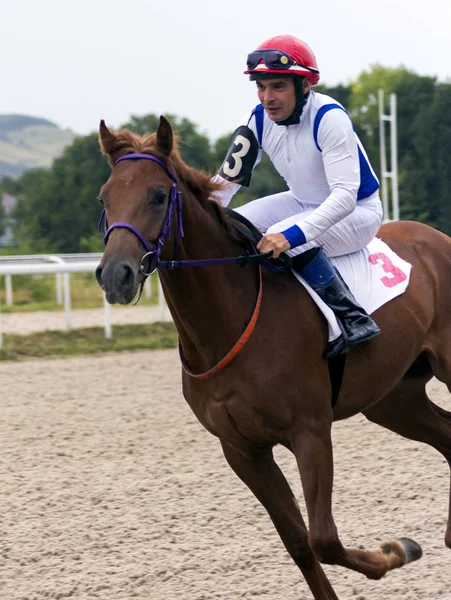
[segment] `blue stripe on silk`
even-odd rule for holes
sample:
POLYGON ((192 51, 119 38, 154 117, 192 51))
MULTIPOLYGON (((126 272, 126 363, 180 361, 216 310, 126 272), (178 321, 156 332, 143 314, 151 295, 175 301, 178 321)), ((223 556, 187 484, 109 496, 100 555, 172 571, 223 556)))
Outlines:
POLYGON ((361 183, 358 191, 357 200, 361 200, 368 197, 379 189, 379 183, 372 171, 368 161, 362 151, 359 145, 358 148, 361 179, 361 183))
POLYGON ((322 119, 326 113, 333 109, 340 109, 347 114, 348 114, 344 108, 337 104, 331 104, 327 104, 322 106, 318 111, 315 117, 313 131, 314 140, 318 150, 322 153, 322 150, 318 142, 318 132, 320 123, 322 119))
POLYGON ((262 104, 259 104, 253 109, 246 126, 249 126, 250 120, 251 122, 252 117, 255 117, 255 120, 257 132, 257 136, 260 148, 262 148, 263 131, 264 117, 264 109, 262 104))
MULTIPOLYGON (((369 164, 369 163, 356 140, 358 150, 361 182, 358 190, 357 201, 364 199, 368 197, 379 189, 379 183, 373 173, 369 164)), ((322 151, 318 143, 318 132, 320 123, 324 115, 329 111, 337 108, 343 110, 347 115, 348 113, 344 108, 337 104, 325 104, 318 111, 315 118, 313 130, 314 141, 319 151, 322 152, 322 151)))
POLYGON ((287 239, 290 244, 291 248, 296 248, 294 247, 300 246, 306 243, 306 238, 304 233, 298 225, 294 225, 289 228, 281 232, 287 239))
POLYGON ((263 131, 264 113, 264 109, 262 104, 259 104, 254 110, 255 119, 256 123, 257 134, 260 147, 261 148, 262 147, 263 131))

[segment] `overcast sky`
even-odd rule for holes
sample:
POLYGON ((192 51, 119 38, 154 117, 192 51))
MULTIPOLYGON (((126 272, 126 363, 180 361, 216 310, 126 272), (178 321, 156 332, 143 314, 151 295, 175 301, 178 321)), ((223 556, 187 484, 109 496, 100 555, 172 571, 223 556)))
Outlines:
POLYGON ((288 33, 307 41, 316 55, 323 84, 348 83, 376 63, 389 67, 405 66, 420 75, 435 75, 442 81, 451 81, 451 0, 262 0, 249 2, 245 0, 84 0, 0 0, 0 114, 18 113, 47 118, 80 134, 96 131, 101 118, 115 128, 134 115, 170 113, 193 120, 212 140, 233 130, 244 113, 256 103, 255 84, 242 74, 247 54, 268 37, 288 33))

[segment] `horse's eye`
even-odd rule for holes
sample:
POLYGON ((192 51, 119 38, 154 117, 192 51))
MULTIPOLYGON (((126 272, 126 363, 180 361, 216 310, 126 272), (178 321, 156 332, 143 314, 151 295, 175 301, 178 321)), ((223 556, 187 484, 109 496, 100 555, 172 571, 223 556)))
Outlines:
POLYGON ((161 205, 165 203, 167 196, 166 192, 164 190, 161 190, 157 191, 154 197, 154 199, 155 203, 161 205))

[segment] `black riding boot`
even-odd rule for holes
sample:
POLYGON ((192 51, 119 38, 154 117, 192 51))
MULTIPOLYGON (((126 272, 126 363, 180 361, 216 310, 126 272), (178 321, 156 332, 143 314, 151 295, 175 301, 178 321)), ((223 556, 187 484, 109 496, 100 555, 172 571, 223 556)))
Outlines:
POLYGON ((367 341, 380 334, 380 329, 373 320, 357 302, 339 273, 333 266, 321 248, 315 249, 293 258, 293 268, 304 278, 320 297, 332 310, 336 316, 342 331, 342 336, 329 343, 325 354, 326 358, 331 358, 339 354, 347 352, 349 348, 367 341))

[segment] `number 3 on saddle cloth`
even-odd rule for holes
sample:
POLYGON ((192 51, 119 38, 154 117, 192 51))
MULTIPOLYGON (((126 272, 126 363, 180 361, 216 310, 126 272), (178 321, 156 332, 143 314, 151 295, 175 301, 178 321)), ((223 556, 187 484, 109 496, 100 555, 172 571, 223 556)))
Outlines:
MULTIPOLYGON (((343 278, 359 304, 370 314, 394 298, 402 294, 408 287, 412 265, 401 258, 382 240, 375 238, 363 250, 347 255, 330 259, 343 278)), ((335 340, 341 333, 337 320, 333 312, 319 297, 316 293, 295 271, 295 276, 307 290, 328 322, 329 330, 329 341, 335 340)))

